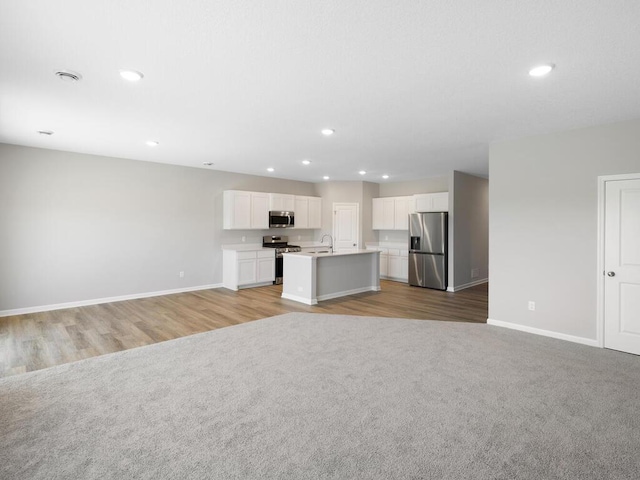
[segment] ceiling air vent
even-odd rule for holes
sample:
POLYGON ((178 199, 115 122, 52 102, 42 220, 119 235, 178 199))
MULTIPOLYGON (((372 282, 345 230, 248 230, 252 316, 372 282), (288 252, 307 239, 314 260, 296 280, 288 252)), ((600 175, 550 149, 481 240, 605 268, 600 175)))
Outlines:
POLYGON ((68 82, 76 82, 80 80, 81 80, 82 76, 78 73, 71 71, 58 71, 54 73, 56 74, 55 75, 62 80, 68 82))

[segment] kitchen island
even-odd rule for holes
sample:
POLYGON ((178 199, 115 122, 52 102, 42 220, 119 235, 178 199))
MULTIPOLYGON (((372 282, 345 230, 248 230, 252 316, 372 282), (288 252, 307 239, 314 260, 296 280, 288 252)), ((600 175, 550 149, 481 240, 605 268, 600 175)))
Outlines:
POLYGON ((379 252, 370 250, 357 250, 352 252, 322 253, 310 253, 304 252, 283 254, 284 266, 282 298, 300 302, 310 305, 315 305, 320 301, 370 291, 380 291, 379 258, 379 252))

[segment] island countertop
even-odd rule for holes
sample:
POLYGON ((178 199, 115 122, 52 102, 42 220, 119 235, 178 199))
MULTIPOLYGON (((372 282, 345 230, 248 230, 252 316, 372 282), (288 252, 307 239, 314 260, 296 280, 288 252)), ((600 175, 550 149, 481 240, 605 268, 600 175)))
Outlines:
MULTIPOLYGON (((283 253, 283 255, 299 256, 306 257, 331 257, 352 255, 371 254, 377 252, 370 250, 359 249, 354 251, 348 252, 328 252, 324 253, 304 252, 297 252, 283 253)), ((324 249, 329 249, 325 245, 324 249)), ((318 247, 319 251, 323 247, 318 247)))

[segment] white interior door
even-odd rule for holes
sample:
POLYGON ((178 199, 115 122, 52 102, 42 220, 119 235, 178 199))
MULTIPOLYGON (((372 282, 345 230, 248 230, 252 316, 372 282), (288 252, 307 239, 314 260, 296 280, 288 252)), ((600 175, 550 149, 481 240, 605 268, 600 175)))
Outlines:
POLYGON ((604 276, 604 347, 640 355, 640 178, 636 179, 607 181, 605 185, 604 276))
POLYGON ((357 250, 359 242, 358 234, 359 228, 359 205, 356 203, 333 203, 333 209, 334 213, 333 218, 334 251, 339 252, 348 252, 357 250))

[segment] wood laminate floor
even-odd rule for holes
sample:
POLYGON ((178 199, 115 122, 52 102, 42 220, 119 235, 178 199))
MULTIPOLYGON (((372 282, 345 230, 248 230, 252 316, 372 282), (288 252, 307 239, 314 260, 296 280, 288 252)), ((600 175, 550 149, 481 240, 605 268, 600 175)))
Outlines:
POLYGON ((488 308, 488 285, 484 284, 453 293, 413 287, 397 282, 382 280, 380 292, 369 292, 322 302, 313 307, 280 298, 282 286, 271 286, 241 290, 236 292, 222 288, 38 313, 0 318, 0 377, 37 370, 90 357, 169 340, 193 334, 290 312, 304 312, 486 323, 488 308))

